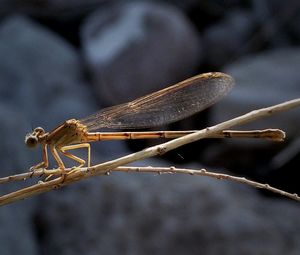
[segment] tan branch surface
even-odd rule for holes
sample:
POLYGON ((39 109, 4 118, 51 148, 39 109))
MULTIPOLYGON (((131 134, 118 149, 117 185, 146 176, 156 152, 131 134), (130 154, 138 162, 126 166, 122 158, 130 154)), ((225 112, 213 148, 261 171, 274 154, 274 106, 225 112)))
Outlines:
MULTIPOLYGON (((248 185, 257 188, 264 189, 269 191, 289 198, 300 202, 300 197, 295 193, 293 194, 276 188, 269 185, 253 181, 248 179, 244 177, 239 177, 231 175, 209 171, 202 169, 198 170, 181 168, 169 167, 123 167, 121 166, 114 169, 101 174, 108 174, 115 171, 122 172, 137 172, 142 173, 165 174, 184 174, 209 177, 220 180, 228 180, 248 185)), ((2 196, 0 200, 0 205, 3 205, 11 203, 15 201, 23 199, 58 188, 77 181, 74 177, 74 179, 65 180, 64 182, 61 181, 61 177, 60 177, 53 180, 45 182, 41 181, 34 185, 11 193, 6 195, 2 196)), ((86 173, 90 172, 88 168, 81 168, 80 171, 86 174, 80 179, 84 179, 89 177, 86 173)), ((56 174, 59 173, 56 171, 52 171, 56 174)), ((43 173, 41 170, 39 174, 43 173)), ((68 171, 72 171, 69 168, 68 171)))
MULTIPOLYGON (((277 113, 289 110, 300 106, 300 98, 299 98, 269 107, 256 110, 227 121, 221 123, 211 127, 206 128, 196 132, 146 149, 141 151, 124 156, 114 160, 109 161, 87 168, 68 169, 69 174, 57 178, 46 182, 41 182, 26 188, 4 195, 0 197, 0 205, 6 204, 38 194, 85 179, 93 176, 105 174, 121 166, 135 161, 162 154, 186 144, 205 138, 209 138, 234 126, 240 125, 277 113)), ((274 192, 277 190, 277 193, 283 194, 291 198, 298 200, 298 196, 282 191, 272 188, 266 184, 261 184, 247 180, 249 185, 267 189, 274 192), (249 184, 252 182, 253 185, 249 184)), ((32 175, 43 174, 61 174, 61 170, 57 169, 51 170, 39 170, 32 175)), ((30 174, 25 172, 21 177, 11 176, 2 178, 0 182, 7 182, 7 180, 16 180, 19 178, 28 178, 30 174)), ((223 179, 229 179, 226 175, 225 174, 223 179)), ((246 179, 241 178, 239 182, 246 179)), ((190 170, 194 172, 198 170, 190 170)), ((238 179, 230 179, 237 181, 238 179)), ((241 177, 233 177, 237 178, 241 177)))
POLYGON ((128 172, 142 172, 146 173, 167 174, 185 174, 203 176, 210 177, 215 179, 224 180, 228 180, 249 185, 250 186, 263 189, 288 197, 297 201, 300 201, 300 197, 295 193, 293 194, 273 187, 268 184, 264 184, 247 179, 244 177, 239 177, 226 174, 219 173, 208 171, 204 169, 197 170, 180 168, 170 167, 119 167, 113 170, 115 171, 128 172))

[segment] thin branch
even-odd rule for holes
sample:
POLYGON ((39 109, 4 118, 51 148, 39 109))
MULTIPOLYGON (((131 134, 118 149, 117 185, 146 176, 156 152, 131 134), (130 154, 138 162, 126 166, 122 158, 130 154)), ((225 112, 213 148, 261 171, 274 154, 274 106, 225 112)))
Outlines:
MULTIPOLYGON (((63 186, 97 175, 102 175, 120 166, 157 155, 160 155, 186 144, 205 138, 210 137, 234 126, 241 125, 258 119, 264 117, 300 106, 300 98, 269 107, 256 110, 235 118, 216 125, 182 137, 145 149, 141 151, 124 156, 114 160, 109 161, 87 168, 76 168, 72 170, 68 174, 46 182, 39 182, 39 183, 24 189, 19 190, 0 197, 0 205, 2 205, 22 199, 63 186)), ((44 170, 43 173, 48 174, 62 174, 61 170, 57 169, 52 170, 44 170)))
POLYGON ((218 173, 210 171, 203 169, 197 170, 181 168, 169 167, 118 167, 112 171, 129 172, 141 172, 145 173, 168 174, 185 174, 203 176, 209 177, 220 180, 228 180, 240 183, 246 184, 253 187, 267 190, 280 195, 288 197, 297 201, 300 201, 300 197, 295 193, 293 194, 273 187, 268 184, 264 184, 247 179, 244 177, 239 177, 226 174, 218 173))
MULTIPOLYGON (((245 184, 257 188, 264 189, 269 191, 292 199, 300 202, 300 197, 295 193, 293 194, 273 187, 268 184, 264 184, 250 180, 249 180, 244 177, 239 177, 226 174, 219 173, 208 171, 204 169, 197 170, 180 168, 170 167, 123 167, 121 166, 114 169, 106 172, 107 176, 111 172, 119 171, 120 172, 136 172, 143 173, 166 174, 184 174, 202 176, 210 177, 215 179, 222 180, 229 180, 235 182, 245 184)), ((21 199, 23 199, 61 187, 79 180, 72 179, 74 180, 62 181, 63 177, 59 177, 53 180, 45 182, 40 182, 34 185, 5 195, 0 198, 0 205, 3 205, 11 203, 21 199)), ((82 179, 90 177, 85 173, 88 173, 88 168, 80 168, 81 172, 86 174, 82 179)), ((68 171, 72 171, 69 168, 68 171)))

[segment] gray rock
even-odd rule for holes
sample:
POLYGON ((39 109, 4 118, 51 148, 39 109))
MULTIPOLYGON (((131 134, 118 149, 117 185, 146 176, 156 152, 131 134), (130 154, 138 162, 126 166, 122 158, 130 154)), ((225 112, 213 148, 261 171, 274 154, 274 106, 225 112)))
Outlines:
MULTIPOLYGON (((299 208, 287 200, 272 200, 259 197, 254 190, 244 186, 193 176, 166 175, 156 176, 141 174, 113 174, 108 177, 104 176, 76 184, 69 187, 5 207, 1 209, 1 221, 0 238, 1 254, 100 254, 183 254, 297 254, 299 250, 299 208)), ((23 144, 24 135, 29 129, 29 120, 34 121, 35 125, 44 125, 47 129, 70 117, 81 117, 92 111, 91 98, 84 86, 81 61, 76 51, 64 40, 27 19, 15 16, 2 23, 0 29, 0 54, 2 61, 0 68, 0 119, 4 121, 0 128, 2 139, 0 155, 4 175, 25 170, 31 165, 33 152, 27 154, 23 144)), ((291 86, 293 82, 284 77, 290 75, 297 85, 298 48, 277 53, 270 53, 255 60, 242 62, 238 65, 229 67, 227 71, 237 79, 237 90, 243 80, 249 89, 235 97, 232 92, 233 105, 221 106, 233 109, 228 118, 240 114, 252 102, 251 109, 262 104, 253 100, 257 98, 264 100, 263 105, 292 96, 299 95, 298 86, 291 86), (275 93, 275 88, 266 88, 267 84, 286 84, 275 93), (254 87, 257 97, 251 94, 253 82, 256 78, 261 86, 254 87), (270 91, 276 95, 267 97, 270 91), (289 87, 293 92, 287 93, 289 87)), ((114 154, 117 150, 118 156, 127 152, 119 142, 108 143, 99 143, 102 154, 92 151, 95 162, 114 158, 114 154)), ((108 68, 120 59, 126 64, 132 52, 130 47, 123 50, 107 62, 98 64, 94 67, 104 67, 105 72, 111 72, 108 68)), ((182 50, 189 54, 189 69, 179 70, 177 79, 182 79, 179 75, 189 74, 200 56, 192 58, 192 51, 185 48, 179 39, 182 50)), ((140 77, 155 78, 159 69, 164 70, 157 60, 158 68, 140 73, 140 77)), ((110 35, 105 29, 117 30, 122 25, 116 17, 117 26, 103 26, 99 34, 110 35)), ((134 54, 136 59, 139 53, 142 61, 146 57, 145 42, 133 41, 139 44, 142 50, 134 54)), ((166 22, 159 20, 158 31, 165 31, 177 22, 164 26, 166 22)), ((288 125, 294 125, 290 130, 298 128, 298 120, 293 114, 288 125)), ((167 39, 161 48, 160 44, 148 50, 153 54, 153 49, 167 49, 166 44, 172 45, 167 39)), ((1 194, 16 187, 10 185, 1 187, 1 194)), ((148 165, 163 165, 155 160, 142 163, 148 165)), ((218 116, 223 120, 227 118, 224 111, 218 116)), ((138 65, 128 65, 128 72, 138 65)), ((126 13, 121 17, 126 20, 130 19, 126 13)), ((155 19, 149 14, 150 25, 155 19)), ((176 59, 184 58, 181 52, 176 59)), ((144 67, 144 62, 135 62, 144 67)), ((168 51, 170 61, 172 51, 168 51)), ((114 82, 122 88, 122 83, 114 82)), ((117 99, 111 99, 111 105, 117 99)), ((152 42, 151 37, 144 37, 152 42)), ((194 49, 199 49, 195 42, 194 49)), ((115 67, 113 74, 118 74, 115 67)), ((168 72, 168 79, 173 76, 168 72)), ((172 67, 180 66, 178 62, 172 67)), ((122 76, 128 75, 124 70, 122 76)), ((160 13, 154 17, 162 17, 160 13)), ((109 85, 113 81, 106 81, 109 85)))
POLYGON ((58 253, 63 254, 130 254, 261 254, 296 254, 300 247, 298 241, 300 237, 299 207, 287 201, 262 199, 256 194, 255 190, 241 185, 213 180, 203 177, 179 175, 171 175, 121 174, 113 173, 108 177, 103 176, 59 191, 47 194, 48 202, 41 207, 38 213, 39 220, 45 224, 41 226, 41 235, 45 234, 41 244, 46 254, 58 253))
POLYGON ((273 46, 283 45, 284 42, 286 46, 287 45, 299 45, 300 33, 299 27, 300 21, 300 12, 299 14, 300 2, 297 0, 290 0, 285 2, 278 0, 267 0, 263 2, 261 1, 255 1, 257 18, 261 20, 265 19, 265 23, 263 29, 264 36, 269 42, 273 46))
MULTIPOLYGON (((74 49, 62 39, 26 18, 19 16, 12 16, 1 23, 0 32, 0 73, 0 115, 1 123, 0 127, 1 137, 0 159, 1 163, 1 177, 27 171, 31 165, 38 163, 41 159, 40 150, 31 151, 25 147, 24 137, 27 132, 31 131, 30 122, 47 128, 56 126, 61 121, 71 117, 78 117, 92 111, 93 107, 87 90, 83 85, 81 61, 74 49)), ((38 254, 38 246, 37 242, 38 224, 34 225, 34 207, 38 202, 38 197, 1 208, 1 219, 0 238, 1 254, 38 254)), ((20 188, 36 183, 36 179, 30 181, 6 184, 0 186, 2 195, 20 188)))
POLYGON ((77 18, 91 11, 96 7, 98 7, 108 1, 106 0, 67 0, 63 1, 57 0, 43 0, 42 4, 38 4, 33 0, 29 0, 25 2, 16 0, 0 0, 1 7, 0 12, 0 16, 10 15, 16 12, 26 14, 47 18, 51 18, 57 20, 63 20, 65 23, 76 17, 77 18))
MULTIPOLYGON (((35 126, 42 126, 48 131, 54 128, 67 119, 83 117, 95 110, 92 98, 85 86, 81 62, 75 50, 67 43, 62 39, 26 18, 19 16, 13 16, 5 21, 0 28, 0 53, 1 59, 6 59, 0 63, 0 95, 2 107, 0 113, 5 124, 1 126, 2 130, 2 134, 6 134, 7 141, 3 154, 8 156, 2 166, 7 166, 8 172, 18 169, 26 170, 30 166, 29 162, 35 162, 31 159, 34 152, 27 149, 24 144, 24 137, 26 133, 31 131, 35 126), (13 161, 9 156, 12 150, 19 152, 20 160, 13 161)), ((95 147, 101 148, 103 158, 113 157, 115 148, 116 155, 124 154, 124 147, 115 142, 111 146, 104 142, 95 147)), ((97 163, 100 159, 95 150, 93 157, 97 163)), ((36 149, 36 161, 40 159, 40 151, 36 149)))
MULTIPOLYGON (((255 56, 242 59, 227 67, 225 71, 233 76, 236 81, 236 85, 232 92, 214 108, 215 112, 215 122, 228 119, 258 108, 266 107, 300 97, 300 75, 299 71, 300 65, 300 48, 288 48, 264 53, 255 56)), ((260 128, 281 128, 285 130, 290 137, 294 136, 299 132, 300 124, 299 119, 300 113, 300 109, 296 109, 275 115, 271 117, 256 121, 246 125, 245 127, 257 129, 260 128)))
POLYGON ((83 85, 82 67, 80 59, 74 49, 66 42, 61 38, 46 30, 40 26, 23 17, 14 16, 5 20, 0 30, 0 55, 5 61, 0 62, 0 78, 1 82, 0 93, 3 102, 16 107, 26 116, 28 120, 34 121, 40 125, 49 124, 56 125, 57 121, 61 121, 73 117, 79 117, 87 112, 88 107, 80 103, 89 99, 87 90, 83 85), (67 103, 64 105, 60 103, 70 99, 74 102, 69 107, 67 103))
MULTIPOLYGON (((218 123, 230 119, 257 109, 281 103, 300 97, 300 76, 299 72, 300 64, 300 48, 288 48, 266 52, 252 57, 244 58, 225 68, 225 72, 230 74, 236 79, 236 86, 227 96, 212 109, 212 123, 218 123)), ((280 143, 258 139, 224 139, 222 145, 216 144, 207 149, 203 158, 206 163, 216 162, 242 175, 272 179, 271 174, 283 175, 281 177, 274 178, 273 182, 286 182, 286 188, 293 192, 297 192, 296 185, 288 183, 288 179, 292 182, 297 179, 297 163, 291 164, 292 161, 296 162, 297 155, 300 150, 299 143, 292 142, 299 134, 300 122, 299 124, 300 109, 296 108, 285 112, 274 114, 273 116, 260 119, 244 125, 233 128, 242 130, 253 129, 279 128, 286 132, 287 137, 284 142, 280 143), (286 169, 281 167, 286 166, 286 169)))
MULTIPOLYGON (((32 219, 33 217, 33 203, 29 201, 25 201, 14 204, 6 206, 1 208, 0 213, 0 225, 1 223, 0 235, 1 255, 21 254, 28 255, 35 255, 39 254, 38 244, 36 242, 35 230, 33 227, 32 219)), ((2 194, 2 188, 1 191, 2 194)))
POLYGON ((203 43, 205 51, 206 56, 206 60, 211 66, 215 67, 215 66, 219 67, 224 65, 233 61, 240 55, 244 54, 249 51, 249 45, 248 41, 252 34, 255 24, 253 15, 249 12, 240 10, 236 10, 228 13, 223 20, 213 25, 208 27, 204 32, 203 37, 203 43))
POLYGON ((16 174, 21 170, 26 170, 34 160, 34 153, 30 153, 30 151, 25 147, 24 140, 25 135, 28 130, 25 129, 28 125, 28 121, 20 111, 4 104, 0 103, 0 117, 1 121, 0 130, 2 139, 1 140, 0 152, 1 164, 2 167, 1 172, 1 176, 16 174))
POLYGON ((105 101, 107 105, 112 105, 130 100, 150 92, 179 81, 190 76, 199 64, 201 58, 200 49, 201 47, 198 35, 192 25, 182 13, 174 7, 160 3, 138 2, 113 5, 99 10, 88 18, 82 28, 81 33, 83 52, 85 59, 89 66, 95 85, 97 94, 101 102, 105 101))

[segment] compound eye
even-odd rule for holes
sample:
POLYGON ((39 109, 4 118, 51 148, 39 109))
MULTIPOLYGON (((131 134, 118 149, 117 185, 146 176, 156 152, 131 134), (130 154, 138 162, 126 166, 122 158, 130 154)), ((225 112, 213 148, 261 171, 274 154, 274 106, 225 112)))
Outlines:
POLYGON ((45 131, 42 127, 38 127, 34 129, 34 132, 37 133, 45 133, 45 131))
POLYGON ((32 148, 36 146, 38 142, 38 141, 37 137, 30 135, 26 137, 25 140, 25 144, 30 148, 32 148))

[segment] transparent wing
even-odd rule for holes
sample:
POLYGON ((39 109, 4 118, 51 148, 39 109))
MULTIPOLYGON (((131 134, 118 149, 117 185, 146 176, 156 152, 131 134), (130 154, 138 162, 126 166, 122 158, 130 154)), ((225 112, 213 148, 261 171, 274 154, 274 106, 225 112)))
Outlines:
POLYGON ((102 128, 127 129, 146 128, 168 124, 183 119, 196 113, 214 104, 230 91, 234 85, 234 81, 232 77, 226 74, 216 72, 214 73, 207 73, 198 75, 169 87, 137 99, 133 101, 115 106, 106 108, 92 115, 80 120, 80 122, 86 126, 90 132, 102 128))

